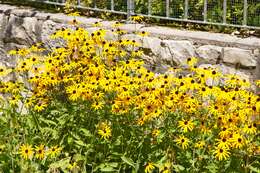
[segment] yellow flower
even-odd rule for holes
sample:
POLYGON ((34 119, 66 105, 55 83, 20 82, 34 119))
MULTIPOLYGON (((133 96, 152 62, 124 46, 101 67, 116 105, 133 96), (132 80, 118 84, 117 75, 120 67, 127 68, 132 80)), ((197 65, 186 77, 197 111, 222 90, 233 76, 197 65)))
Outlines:
POLYGON ((184 120, 177 122, 179 123, 178 127, 182 129, 184 133, 185 132, 192 131, 194 127, 194 123, 190 120, 184 120))
POLYGON ((258 80, 256 81, 255 82, 258 87, 260 87, 260 80, 258 80))
POLYGON ((112 26, 112 27, 117 28, 123 25, 119 22, 117 20, 112 26))
POLYGON ((152 173, 155 168, 155 167, 154 163, 150 162, 146 164, 145 169, 145 173, 152 173))
POLYGON ((155 137, 159 136, 160 134, 160 130, 158 129, 154 129, 152 132, 152 136, 155 137))
POLYGON ((13 96, 9 98, 9 101, 10 105, 15 106, 17 105, 20 99, 20 96, 18 95, 13 95, 13 96))
POLYGON ((27 144, 23 144, 20 148, 19 150, 21 151, 19 152, 23 158, 27 160, 28 159, 32 159, 34 153, 33 150, 32 146, 27 144))
POLYGON ((102 101, 97 101, 93 102, 94 103, 90 106, 96 110, 102 109, 104 106, 104 102, 102 101))
POLYGON ((131 20, 138 23, 142 22, 142 21, 144 17, 142 16, 131 16, 130 20, 131 20))
POLYGON ((48 150, 47 155, 51 157, 52 158, 53 158, 60 154, 60 153, 62 149, 63 148, 56 146, 54 146, 49 149, 48 150))
POLYGON ((165 162, 167 163, 161 164, 159 166, 159 172, 162 173, 171 173, 171 163, 169 162, 165 162))
POLYGON ((135 58, 135 56, 139 57, 143 55, 143 51, 139 50, 134 50, 136 51, 132 51, 132 56, 134 56, 135 58))
POLYGON ((142 32, 138 32, 137 35, 140 35, 142 37, 148 36, 149 34, 149 33, 145 31, 140 31, 142 32))
POLYGON ((222 160, 226 160, 230 155, 230 153, 228 149, 222 146, 223 147, 216 147, 214 152, 213 152, 216 158, 221 161, 222 160))
POLYGON ((91 25, 94 27, 102 27, 102 23, 98 22, 96 22, 91 25))
POLYGON ((175 140, 177 144, 178 145, 182 147, 182 149, 187 149, 190 141, 189 140, 189 139, 182 135, 180 136, 175 140))
POLYGON ((35 154, 37 159, 43 160, 45 156, 45 147, 42 143, 40 146, 36 146, 35 149, 36 154, 35 152, 35 154))
POLYGON ((217 147, 223 147, 229 149, 230 145, 231 145, 229 140, 225 137, 220 138, 222 139, 217 139, 217 143, 215 143, 219 146, 217 147))
POLYGON ((239 149, 243 147, 243 146, 246 142, 245 138, 244 138, 239 134, 234 134, 232 138, 231 139, 232 145, 234 148, 238 148, 239 149))
POLYGON ((103 122, 99 125, 98 134, 102 136, 100 137, 106 140, 112 136, 111 129, 109 125, 105 122, 103 122))
POLYGON ((76 168, 77 168, 77 163, 76 162, 72 162, 74 163, 70 163, 68 166, 68 169, 72 171, 73 170, 76 168))
POLYGON ((192 58, 188 58, 187 60, 187 64, 191 67, 192 67, 197 64, 198 60, 197 58, 193 57, 192 58))
POLYGON ((10 69, 5 68, 7 67, 1 66, 0 67, 0 77, 3 77, 9 74, 12 70, 10 69))
POLYGON ((251 124, 253 123, 249 124, 245 124, 245 125, 243 129, 244 132, 248 134, 256 134, 257 132, 256 123, 251 124))
POLYGON ((39 103, 34 106, 34 110, 38 112, 40 112, 44 110, 48 105, 46 102, 42 101, 39 102, 39 103))
POLYGON ((201 149, 205 147, 206 144, 205 141, 199 141, 195 143, 195 148, 201 149))

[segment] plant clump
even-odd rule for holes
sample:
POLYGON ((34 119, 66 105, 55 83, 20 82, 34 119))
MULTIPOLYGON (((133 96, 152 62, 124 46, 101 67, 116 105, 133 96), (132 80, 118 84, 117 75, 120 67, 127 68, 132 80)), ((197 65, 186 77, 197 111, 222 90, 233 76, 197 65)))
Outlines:
MULTIPOLYGON (((0 85, 1 102, 0 135, 3 140, 0 141, 0 171, 12 170, 16 172, 23 170, 31 172, 39 171, 58 172, 165 172, 192 172, 200 170, 205 172, 242 171, 256 170, 259 165, 260 152, 259 125, 260 97, 252 92, 250 83, 235 75, 224 75, 218 69, 197 67, 197 57, 188 58, 185 66, 170 68, 163 74, 158 74, 144 67, 144 62, 141 58, 143 53, 140 48, 141 44, 133 40, 121 38, 123 33, 118 22, 114 26, 113 32, 105 29, 98 23, 101 28, 91 32, 82 28, 75 18, 71 28, 62 28, 53 33, 50 38, 56 40, 63 40, 61 46, 50 48, 48 55, 40 43, 30 47, 10 51, 11 56, 20 58, 14 68, 0 67, 1 80, 0 85), (112 32, 116 39, 106 39, 107 32, 112 32), (4 80, 4 77, 11 74, 16 78, 12 80, 4 80), (49 148, 45 146, 54 146, 49 148)), ((148 36, 147 32, 137 31, 143 37, 148 36)))

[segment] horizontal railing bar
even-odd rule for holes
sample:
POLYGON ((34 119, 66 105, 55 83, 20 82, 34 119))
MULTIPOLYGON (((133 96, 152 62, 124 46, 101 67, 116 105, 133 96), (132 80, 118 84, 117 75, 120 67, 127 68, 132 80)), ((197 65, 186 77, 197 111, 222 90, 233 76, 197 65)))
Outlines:
POLYGON ((239 25, 225 23, 221 23, 207 22, 195 20, 185 19, 185 20, 177 18, 168 17, 160 16, 149 15, 141 14, 136 14, 136 13, 133 15, 139 15, 141 16, 154 18, 161 19, 170 20, 184 22, 196 23, 201 24, 217 25, 223 26, 234 27, 242 28, 255 29, 260 29, 260 27, 255 26, 251 26, 245 25, 247 26, 239 25))
MULTIPOLYGON (((142 14, 134 13, 133 11, 132 15, 138 15, 151 18, 162 19, 176 21, 183 22, 187 22, 201 24, 216 25, 230 27, 242 28, 253 29, 260 29, 260 25, 258 28, 258 26, 240 25, 225 23, 210 22, 206 21, 192 20, 188 19, 172 18, 174 17, 159 16, 142 14)), ((129 13, 125 12, 118 11, 112 10, 103 9, 87 7, 79 5, 75 5, 77 6, 72 6, 81 9, 93 10, 94 11, 107 12, 126 15, 129 13)), ((66 4, 62 3, 46 1, 43 1, 43 3, 55 5, 63 6, 66 4)), ((36 1, 34 0, 28 0, 31 1, 36 1)))
MULTIPOLYGON (((126 12, 116 11, 104 9, 95 8, 82 6, 80 5, 78 5, 74 6, 76 5, 72 6, 78 8, 82 9, 86 9, 96 11, 105 12, 109 12, 113 13, 122 14, 126 15, 128 13, 126 12)), ((47 4, 58 5, 63 6, 66 4, 61 3, 46 1, 42 2, 47 4)))

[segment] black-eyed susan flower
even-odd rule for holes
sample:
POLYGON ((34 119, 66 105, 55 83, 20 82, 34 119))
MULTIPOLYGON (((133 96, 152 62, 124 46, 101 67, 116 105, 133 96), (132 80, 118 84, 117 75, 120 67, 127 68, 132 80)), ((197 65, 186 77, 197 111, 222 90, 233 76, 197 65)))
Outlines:
POLYGON ((140 35, 142 37, 148 36, 149 34, 149 32, 145 31, 141 31, 136 34, 140 35))
POLYGON ((237 133, 236 134, 235 133, 231 139, 232 145, 234 148, 238 148, 239 149, 243 147, 243 145, 245 145, 247 141, 246 140, 243 136, 237 133))
POLYGON ((0 66, 0 77, 3 77, 7 75, 11 72, 13 71, 10 69, 8 69, 4 66, 0 66))
POLYGON ((112 131, 109 125, 107 124, 109 123, 103 122, 99 124, 98 129, 98 133, 101 137, 102 138, 106 140, 110 138, 112 135, 112 131))
POLYGON ((40 101, 34 106, 34 110, 38 112, 40 112, 44 110, 48 105, 46 101, 40 101))
POLYGON ((159 129, 154 129, 152 132, 152 136, 155 137, 159 136, 161 132, 159 129))
POLYGON ((179 135, 181 136, 177 137, 177 139, 175 139, 175 141, 177 144, 178 145, 182 147, 183 150, 184 148, 184 150, 188 148, 190 141, 190 140, 183 135, 179 135))
POLYGON ((45 147, 42 143, 41 145, 35 147, 35 157, 38 159, 43 160, 45 156, 45 147))
POLYGON ((226 148, 222 146, 223 147, 217 147, 213 150, 215 151, 213 152, 217 160, 221 160, 219 161, 226 160, 228 157, 229 159, 230 153, 230 151, 226 148))
POLYGON ((50 147, 47 151, 47 153, 46 153, 49 157, 54 158, 59 155, 62 149, 63 148, 56 146, 52 146, 54 147, 50 147))
POLYGON ((67 168, 71 171, 75 170, 78 166, 77 162, 73 162, 69 164, 67 168))
POLYGON ((24 145, 20 146, 19 150, 19 154, 26 160, 28 159, 32 159, 34 154, 32 146, 28 144, 22 144, 24 145))
POLYGON ((182 121, 178 121, 178 125, 179 123, 178 127, 182 129, 184 133, 185 132, 192 131, 194 127, 194 123, 190 120, 180 120, 182 121))
POLYGON ((230 140, 229 141, 227 137, 222 137, 224 138, 217 139, 216 145, 217 143, 218 147, 223 147, 229 149, 231 145, 230 140))
POLYGON ((206 146, 206 142, 203 140, 199 141, 195 143, 195 148, 201 149, 205 147, 206 146))
POLYGON ((172 166, 170 162, 165 162, 167 163, 159 164, 159 172, 162 173, 171 173, 172 170, 171 169, 172 166))
POLYGON ((142 22, 144 18, 143 16, 131 16, 130 20, 131 20, 138 23, 142 22))
POLYGON ((150 162, 146 164, 145 169, 145 173, 152 173, 155 168, 155 164, 151 162, 150 162))
POLYGON ((94 110, 98 110, 103 108, 105 103, 103 102, 105 101, 99 100, 95 101, 94 101, 91 106, 94 110))

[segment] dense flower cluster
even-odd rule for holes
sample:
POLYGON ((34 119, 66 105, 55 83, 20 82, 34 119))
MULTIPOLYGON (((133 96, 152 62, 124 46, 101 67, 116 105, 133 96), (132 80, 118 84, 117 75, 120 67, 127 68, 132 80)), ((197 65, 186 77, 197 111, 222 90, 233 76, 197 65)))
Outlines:
POLYGON ((32 147, 32 146, 27 144, 23 144, 20 148, 20 152, 21 156, 25 159, 32 159, 34 155, 36 159, 42 160, 46 158, 47 157, 53 158, 57 156, 60 153, 61 149, 61 148, 57 146, 49 147, 51 148, 46 147, 42 144, 33 148, 32 147))
MULTIPOLYGON (((144 67, 144 63, 140 58, 144 52, 138 47, 142 44, 135 40, 123 39, 119 22, 115 23, 113 33, 116 39, 106 39, 108 30, 98 29, 91 33, 81 27, 74 21, 74 28, 62 28, 54 33, 51 38, 61 42, 62 47, 54 47, 48 55, 43 54, 45 50, 39 45, 34 45, 30 48, 11 51, 10 55, 20 57, 16 67, 11 69, 0 67, 0 76, 3 77, 9 74, 13 74, 17 77, 17 81, 7 81, 1 80, 0 87, 0 94, 8 99, 8 103, 2 99, 1 106, 8 105, 14 108, 19 109, 19 103, 23 103, 29 111, 44 112, 57 99, 63 102, 69 102, 78 103, 78 106, 89 104, 89 108, 98 113, 108 109, 114 116, 127 116, 134 117, 134 122, 125 122, 140 127, 148 125, 152 130, 145 133, 151 136, 152 145, 160 147, 162 140, 171 139, 178 148, 183 151, 192 151, 197 154, 209 157, 213 154, 216 160, 226 160, 231 157, 238 157, 259 158, 260 151, 259 132, 259 125, 260 97, 252 92, 250 82, 235 75, 223 75, 219 69, 207 68, 200 68, 196 66, 197 61, 195 57, 188 58, 186 66, 170 68, 165 74, 157 74, 144 67), (170 121, 173 128, 165 127, 170 121)), ((125 124, 114 126, 117 122, 103 120, 97 126, 97 132, 103 140, 108 141, 116 137, 111 129, 125 124)), ((170 164, 170 160, 166 159, 164 163, 156 164, 149 160, 145 167, 145 172, 152 172, 155 168, 165 173, 173 168, 170 164)), ((33 156, 32 146, 25 145, 21 146, 21 153, 25 160, 33 156)), ((43 146, 35 147, 36 157, 40 159, 44 157, 37 151, 44 151, 43 146)), ((138 35, 145 37, 148 33, 140 31, 138 35)), ((98 22, 94 26, 101 26, 98 22)), ((169 147, 165 153, 169 153, 169 147)))

